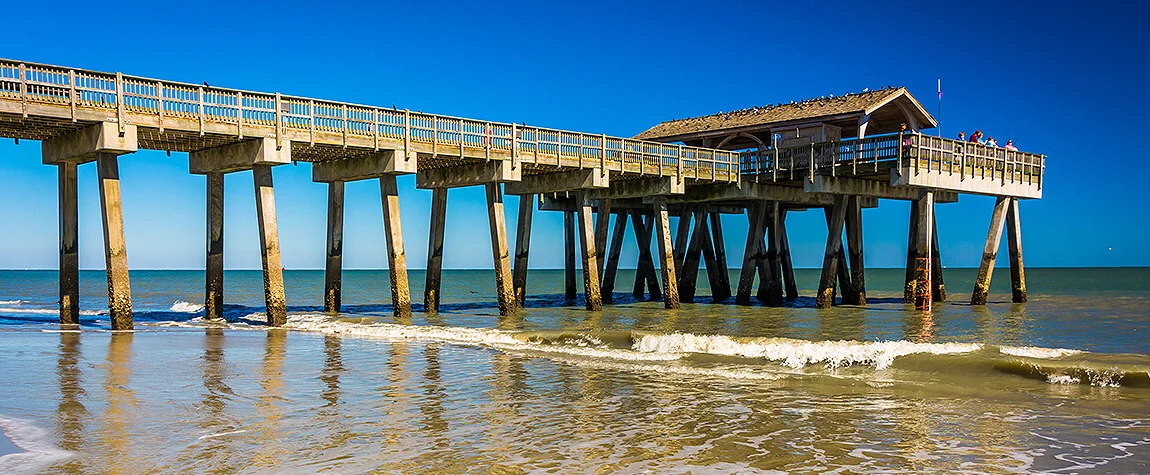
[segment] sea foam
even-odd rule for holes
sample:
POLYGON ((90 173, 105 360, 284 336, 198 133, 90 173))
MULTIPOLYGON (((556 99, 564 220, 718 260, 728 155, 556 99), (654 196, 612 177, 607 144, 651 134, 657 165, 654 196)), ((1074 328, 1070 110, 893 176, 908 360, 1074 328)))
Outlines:
POLYGON ((51 434, 25 420, 0 417, 0 430, 18 447, 25 451, 0 456, 0 473, 12 474, 17 473, 36 473, 61 460, 71 457, 73 453, 54 446, 51 442, 51 434))
POLYGON ((169 311, 181 313, 198 313, 204 309, 204 305, 200 304, 196 304, 180 300, 178 300, 173 303, 169 309, 169 311))

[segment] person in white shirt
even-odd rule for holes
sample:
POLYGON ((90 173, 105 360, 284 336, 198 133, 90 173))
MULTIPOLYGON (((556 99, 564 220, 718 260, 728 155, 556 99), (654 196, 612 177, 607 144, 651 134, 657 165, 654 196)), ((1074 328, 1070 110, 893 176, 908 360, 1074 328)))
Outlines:
POLYGON ((1018 149, 1013 143, 1013 139, 1009 139, 1005 146, 1005 149, 1011 151, 1018 151, 1018 149))

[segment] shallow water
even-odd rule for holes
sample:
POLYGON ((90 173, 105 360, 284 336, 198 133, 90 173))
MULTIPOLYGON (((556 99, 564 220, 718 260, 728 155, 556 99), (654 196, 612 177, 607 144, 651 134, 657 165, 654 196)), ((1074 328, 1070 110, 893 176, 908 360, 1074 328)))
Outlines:
MULTIPOLYGON (((201 321, 202 271, 141 271, 131 273, 138 329, 132 333, 107 332, 103 272, 82 272, 82 327, 63 330, 55 323, 55 272, 0 271, 0 350, 7 368, 0 384, 0 423, 17 444, 43 431, 40 464, 1 467, 55 473, 122 472, 384 472, 393 473, 650 472, 654 473, 855 472, 1150 472, 1150 364, 1149 269, 1028 269, 1029 303, 1009 304, 1009 275, 999 271, 988 307, 966 306, 975 271, 949 268, 944 276, 952 298, 926 317, 901 304, 901 270, 868 270, 870 306, 817 310, 803 297, 781 309, 701 303, 671 311, 621 292, 603 312, 587 313, 578 302, 562 301, 562 271, 531 271, 528 308, 513 317, 497 316, 491 271, 448 271, 444 277, 444 312, 397 322, 391 315, 386 271, 350 271, 344 276, 345 313, 337 318, 317 314, 323 283, 322 271, 288 271, 285 276, 291 313, 287 329, 267 329, 262 323, 260 272, 229 271, 226 276, 227 326, 201 321)), ((411 272, 412 293, 419 301, 423 273, 411 272)), ((634 274, 623 271, 616 290, 629 290, 634 274)), ((817 283, 817 271, 798 271, 799 282, 817 283)), ((709 301, 704 285, 696 302, 709 301)))

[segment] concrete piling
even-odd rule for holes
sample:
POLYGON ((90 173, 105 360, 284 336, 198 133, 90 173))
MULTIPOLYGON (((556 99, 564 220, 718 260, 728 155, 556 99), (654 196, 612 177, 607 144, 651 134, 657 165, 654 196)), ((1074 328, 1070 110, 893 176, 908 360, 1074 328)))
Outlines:
POLYGON ((1021 242, 1021 231, 1018 204, 1018 199, 1014 197, 1009 205, 1007 215, 1007 224, 1008 244, 1012 285, 1012 303, 1025 303, 1027 299, 1021 242))
POLYGON ((120 187, 118 171, 118 155, 110 153, 96 153, 105 247, 106 267, 108 281, 109 313, 112 330, 129 330, 133 328, 132 306, 126 248, 124 233, 120 187))
POLYGON ((922 196, 919 200, 919 211, 916 253, 917 257, 916 265, 915 308, 929 313, 932 309, 932 270, 931 259, 933 220, 934 210, 933 191, 922 191, 922 196))
POLYGON ((860 201, 857 196, 850 195, 845 225, 846 230, 849 259, 851 291, 848 293, 844 291, 844 303, 855 305, 866 305, 865 272, 863 253, 862 220, 862 209, 860 201))
POLYGON ((659 253, 659 261, 662 277, 664 307, 668 309, 675 309, 680 308, 680 304, 676 279, 676 272, 675 263, 671 251, 672 246, 666 202, 663 197, 656 197, 652 202, 654 227, 654 237, 657 241, 659 253))
POLYGON ((701 223, 700 228, 702 232, 701 241, 701 245, 702 259, 704 263, 707 274, 708 284, 711 291, 712 301, 716 303, 723 301, 728 295, 729 291, 723 291, 721 287, 722 281, 716 256, 713 237, 710 231, 711 225, 708 217, 710 213, 703 209, 695 218, 701 223))
POLYGON ((585 302, 586 309, 590 311, 597 311, 602 310, 602 302, 599 277, 594 223, 592 208, 585 192, 581 191, 576 194, 576 204, 577 210, 579 238, 581 245, 585 302))
POLYGON ((994 207, 978 275, 977 275, 971 299, 971 305, 985 305, 986 303, 998 249, 1000 245, 1002 232, 1008 209, 1013 200, 1007 197, 999 197, 994 207))
POLYGON ((345 183, 341 181, 328 182, 327 234, 326 247, 325 281, 324 302, 324 312, 328 314, 338 314, 341 309, 342 259, 343 230, 344 226, 344 193, 345 183))
POLYGON ((575 300, 577 292, 576 285, 576 268, 575 217, 575 213, 570 211, 563 211, 564 217, 565 281, 565 299, 569 301, 575 300))
POLYGON ((599 265, 598 271, 601 278, 604 274, 604 269, 606 261, 607 240, 609 231, 611 211, 612 204, 610 199, 602 199, 597 203, 595 214, 595 239, 596 261, 599 265))
POLYGON ((59 214, 59 320, 61 324, 75 325, 79 323, 78 243, 77 171, 77 164, 73 162, 62 162, 57 165, 58 174, 59 214))
POLYGON ((713 242, 718 281, 712 284, 712 292, 717 301, 725 300, 731 296, 731 286, 722 227, 721 216, 718 211, 710 211, 710 217, 711 235, 713 242))
POLYGON ((513 285, 517 306, 522 307, 525 302, 531 234, 535 195, 531 194, 520 196, 517 229, 517 236, 513 270, 513 285))
POLYGON ((514 313, 518 302, 514 291, 508 242, 501 184, 497 182, 485 184, 495 274, 496 291, 500 315, 510 315, 514 313))
POLYGON ((257 216, 261 247, 267 322, 271 326, 281 326, 286 323, 286 300, 284 291, 283 274, 280 252, 271 165, 253 165, 252 170, 255 187, 257 216))
POLYGON ((795 300, 798 295, 793 266, 786 229, 785 220, 787 211, 784 209, 780 209, 781 216, 778 221, 780 237, 780 261, 782 268, 783 277, 785 278, 785 288, 786 300, 795 300))
POLYGON ((653 219, 636 210, 631 212, 632 226, 635 230, 639 252, 633 296, 638 299, 643 298, 645 286, 652 300, 662 299, 662 294, 654 265, 654 260, 651 253, 651 243, 654 223, 653 219))
POLYGON ((781 263, 779 253, 780 244, 779 221, 782 216, 782 211, 778 202, 770 202, 766 220, 767 225, 765 230, 766 246, 766 251, 763 256, 768 272, 764 273, 765 285, 762 300, 765 305, 775 307, 782 306, 784 301, 784 293, 782 281, 781 263))
POLYGON ((684 259, 687 252, 691 230, 692 219, 693 215, 685 205, 680 213, 674 242, 673 255, 677 280, 682 281, 681 275, 684 268, 684 259))
POLYGON ((620 212, 616 216, 613 232, 609 244, 609 252, 607 258, 607 262, 602 279, 602 284, 601 291, 604 302, 612 302, 615 282, 623 242, 627 225, 627 212, 620 212))
POLYGON ((847 208, 847 195, 836 195, 828 220, 828 235, 821 277, 818 291, 816 295, 816 308, 830 308, 834 302, 834 290, 839 260, 842 248, 842 236, 847 208))
POLYGON ((753 287, 755 274, 757 269, 760 250, 765 227, 766 213, 766 202, 756 202, 747 207, 747 214, 749 223, 747 240, 745 246, 743 262, 736 294, 736 305, 751 305, 751 291, 753 287))
POLYGON ((207 183, 207 202, 206 206, 207 216, 205 283, 205 319, 223 319, 224 248, 223 221, 224 199, 224 174, 219 172, 212 172, 205 175, 207 183))
POLYGON ((443 251, 448 188, 433 188, 432 205, 430 220, 429 239, 425 279, 424 308, 426 312, 437 313, 441 300, 441 282, 443 251))
POLYGON ((907 244, 907 258, 905 270, 904 291, 904 303, 913 303, 914 299, 916 283, 916 264, 918 240, 917 241, 919 222, 919 202, 916 200, 910 202, 909 223, 909 227, 907 244))
POLYGON ((932 224, 932 255, 931 259, 932 265, 932 297, 934 302, 945 302, 947 297, 946 294, 939 248, 937 218, 936 216, 932 224))
POLYGON ((697 208, 688 215, 693 217, 693 226, 683 260, 683 267, 679 272, 679 297, 684 302, 693 302, 696 291, 699 266, 702 252, 702 244, 705 234, 705 221, 701 210, 697 208))
POLYGON ((398 319, 406 319, 411 317, 411 305, 403 237, 401 228, 399 200, 396 179, 395 175, 384 175, 379 177, 383 211, 384 230, 388 252, 388 259, 393 309, 394 316, 398 319))

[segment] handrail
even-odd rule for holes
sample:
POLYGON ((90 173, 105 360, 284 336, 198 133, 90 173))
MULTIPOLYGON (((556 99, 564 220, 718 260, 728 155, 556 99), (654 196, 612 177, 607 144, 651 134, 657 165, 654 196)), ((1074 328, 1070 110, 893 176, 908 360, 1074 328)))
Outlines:
POLYGON ((630 173, 668 175, 701 180, 733 182, 739 179, 740 156, 738 152, 617 137, 478 120, 434 114, 285 95, 169 81, 127 75, 0 59, 0 98, 18 98, 23 103, 45 103, 70 107, 74 120, 76 108, 113 111, 121 129, 125 124, 124 113, 155 115, 162 129, 165 119, 186 119, 199 122, 199 134, 204 135, 204 123, 232 125, 241 138, 254 127, 270 127, 278 142, 290 131, 300 132, 314 145, 317 133, 336 134, 344 147, 348 147, 348 137, 366 138, 378 149, 381 138, 404 143, 405 149, 413 143, 431 145, 433 155, 449 150, 477 149, 489 160, 493 151, 501 151, 521 162, 542 164, 541 155, 555 157, 548 164, 568 166, 566 160, 577 161, 580 168, 613 167, 630 173))
POLYGON ((787 147, 767 147, 764 151, 757 150, 740 152, 740 171, 745 174, 769 174, 774 181, 778 181, 779 171, 788 172, 791 178, 796 170, 811 175, 822 173, 835 175, 839 166, 853 174, 859 174, 860 165, 873 165, 873 171, 877 172, 880 163, 895 164, 899 170, 906 167, 917 173, 924 169, 929 172, 957 173, 963 181, 967 177, 996 178, 1004 182, 1023 182, 1041 187, 1045 166, 1045 156, 1037 154, 915 133, 901 134, 874 135, 861 139, 846 139, 839 141, 823 142, 787 147))

